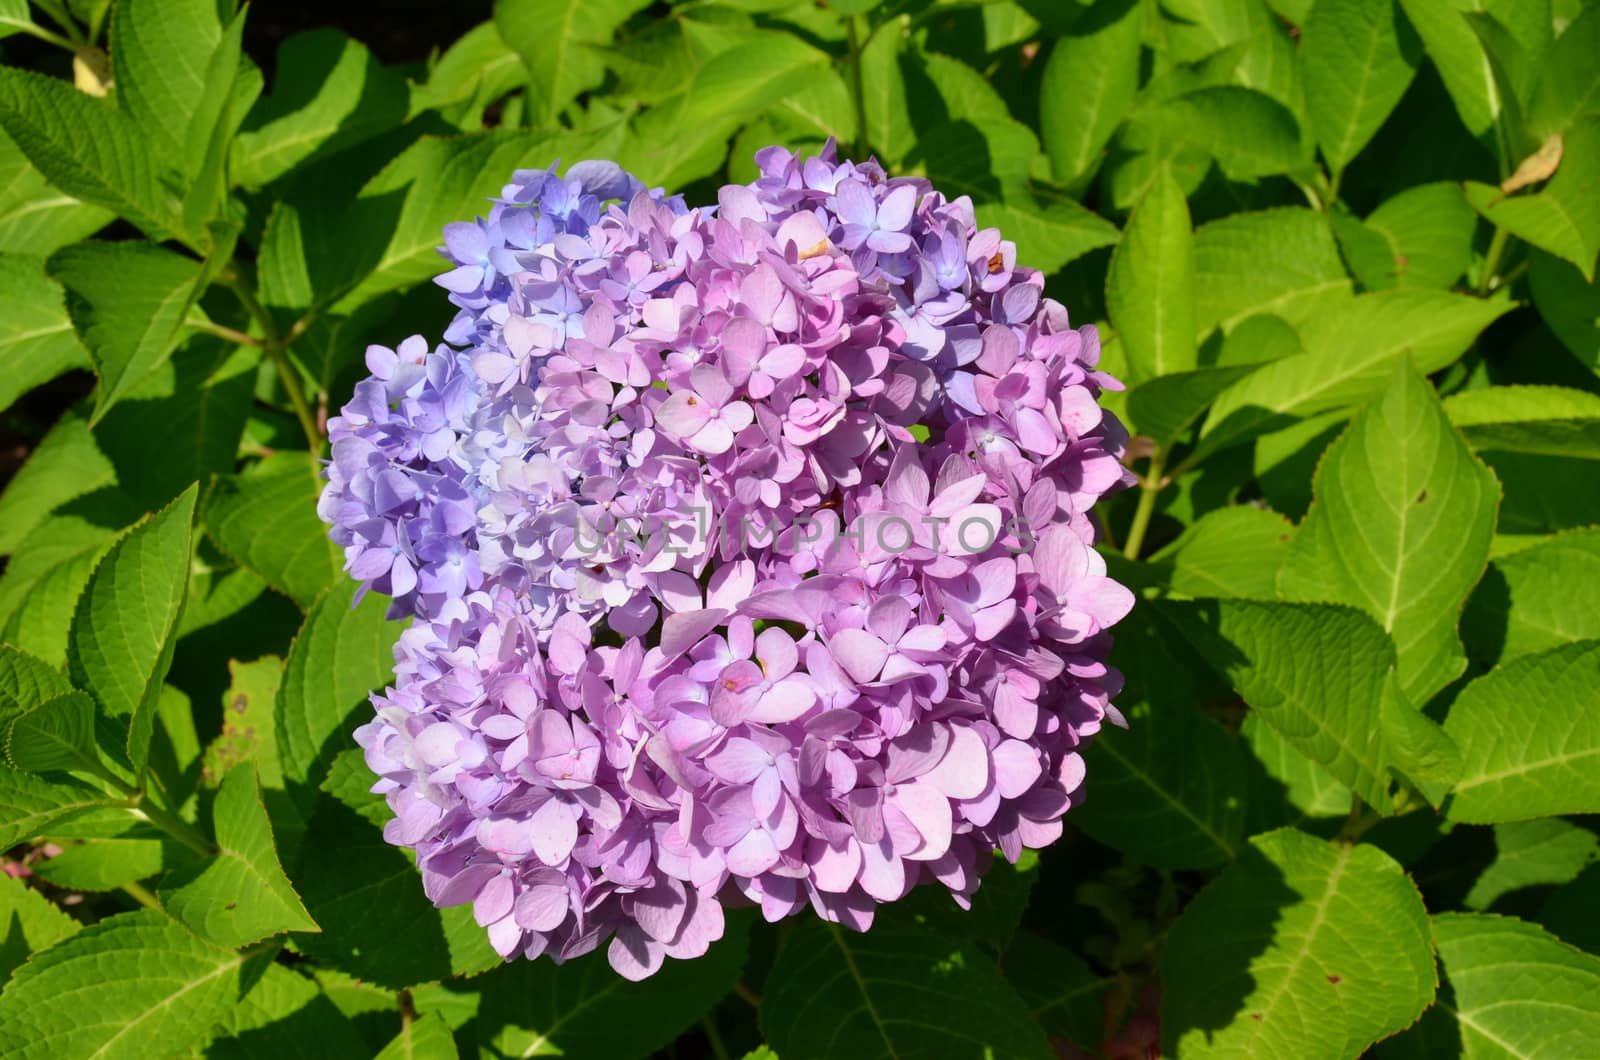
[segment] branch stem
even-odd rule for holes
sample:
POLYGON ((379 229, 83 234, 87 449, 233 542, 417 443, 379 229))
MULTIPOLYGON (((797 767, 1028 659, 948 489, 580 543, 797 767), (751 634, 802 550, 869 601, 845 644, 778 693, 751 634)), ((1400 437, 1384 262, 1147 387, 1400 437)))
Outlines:
POLYGON ((1153 514, 1158 496, 1164 485, 1164 468, 1166 453, 1157 448, 1151 455, 1146 474, 1140 483, 1141 494, 1123 550, 1124 557, 1137 561, 1153 514))

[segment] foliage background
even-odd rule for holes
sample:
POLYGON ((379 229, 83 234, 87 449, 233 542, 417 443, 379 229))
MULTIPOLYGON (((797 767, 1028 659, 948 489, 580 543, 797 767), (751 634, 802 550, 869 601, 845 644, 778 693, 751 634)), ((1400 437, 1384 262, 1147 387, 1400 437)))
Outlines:
POLYGON ((813 1056, 1088 1055, 1358 1056, 1578 1056, 1600 1039, 1600 769, 1600 288, 1600 10, 1576 0, 716 0, 503 0, 495 6, 387 4, 385 16, 265 3, 244 14, 224 0, 0 0, 0 403, 6 485, 0 497, 0 849, 9 850, 0 906, 0 1056, 529 1056, 813 1056), (975 200, 1081 322, 1101 321, 1143 484, 1109 506, 1104 552, 1146 599, 1117 631, 1130 730, 1108 732, 1089 749, 1088 796, 1057 846, 990 874, 971 914, 919 892, 858 938, 806 918, 774 927, 745 915, 710 955, 630 986, 597 959, 499 966, 465 909, 432 910, 404 853, 382 843, 383 808, 348 737, 399 633, 375 599, 356 607, 313 510, 323 419, 350 391, 366 344, 439 331, 450 315, 431 278, 441 224, 471 216, 514 168, 603 156, 702 202, 767 142, 814 150, 828 138, 975 200))

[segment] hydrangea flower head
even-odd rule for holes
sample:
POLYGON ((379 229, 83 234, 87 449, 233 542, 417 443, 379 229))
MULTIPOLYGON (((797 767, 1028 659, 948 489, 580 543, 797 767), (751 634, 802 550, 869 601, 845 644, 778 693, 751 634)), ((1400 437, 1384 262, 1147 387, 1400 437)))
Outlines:
POLYGON ((978 228, 971 203, 878 167, 769 148, 757 155, 761 176, 695 209, 602 161, 516 174, 484 218, 447 227, 441 284, 460 311, 436 348, 419 337, 367 351, 370 374, 330 427, 334 452, 320 509, 356 580, 392 598, 391 614, 414 619, 397 644, 395 680, 357 736, 395 814, 386 838, 415 849, 427 893, 439 905, 469 903, 501 955, 571 959, 603 945, 618 973, 641 979, 670 957, 696 957, 722 934, 725 905, 754 903, 770 921, 805 910, 857 930, 919 883, 939 883, 965 905, 992 859, 1051 844, 1085 781, 1081 747, 1110 718, 1121 677, 1106 665, 1110 628, 1133 604, 1094 550, 1093 503, 1132 480, 1119 461, 1127 434, 1096 398, 1116 382, 1099 371, 1095 329, 1075 328, 998 230, 978 228))

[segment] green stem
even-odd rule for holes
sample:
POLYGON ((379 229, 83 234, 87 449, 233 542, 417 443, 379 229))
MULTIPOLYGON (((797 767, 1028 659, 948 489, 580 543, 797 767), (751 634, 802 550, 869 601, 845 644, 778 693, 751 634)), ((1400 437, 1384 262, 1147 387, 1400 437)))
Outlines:
POLYGON ((1137 560, 1163 484, 1165 453, 1158 449, 1151 455, 1146 475, 1140 482, 1141 494, 1123 551, 1124 556, 1131 560, 1137 560))
POLYGON ((186 321, 186 325, 199 331, 215 336, 238 345, 262 348, 266 345, 263 341, 235 329, 206 320, 198 319, 191 319, 186 321))
POLYGON ((762 1000, 760 994, 746 984, 741 981, 734 984, 733 993, 752 1007, 759 1010, 762 1000))
POLYGON ((32 22, 9 21, 5 23, 13 29, 41 40, 75 54, 79 47, 70 40, 32 22))
MULTIPOLYGON (((51 18, 65 33, 69 39, 66 46, 72 50, 87 46, 88 42, 79 30, 77 24, 63 8, 53 0, 35 0, 36 6, 51 18)), ((47 36, 40 39, 49 39, 47 36)))
POLYGON ((266 340, 261 344, 265 354, 273 364, 293 407, 307 441, 314 465, 322 446, 322 434, 301 385, 297 371, 288 358, 285 349, 287 341, 278 331, 275 320, 259 301, 247 282, 230 265, 219 277, 219 281, 233 290, 241 304, 262 330, 266 340))
POLYGON ((1477 287, 1478 296, 1486 296, 1495 286, 1493 281, 1511 234, 1505 228, 1497 226, 1485 257, 1484 266, 1477 287))
POLYGON ((846 19, 851 77, 851 92, 857 128, 856 132, 855 155, 858 160, 864 160, 869 150, 865 98, 864 78, 861 58, 864 44, 859 15, 851 15, 846 19))
POLYGON ((162 911, 163 907, 156 896, 138 882, 129 882, 120 885, 120 889, 133 898, 141 905, 152 910, 162 911))
POLYGON ((715 1060, 730 1060, 729 1054, 715 1023, 708 1015, 700 1020, 701 1026, 705 1033, 715 1060))
POLYGON ((217 854, 217 848, 184 820, 159 808, 147 800, 130 801, 130 810, 179 842, 205 857, 217 854))

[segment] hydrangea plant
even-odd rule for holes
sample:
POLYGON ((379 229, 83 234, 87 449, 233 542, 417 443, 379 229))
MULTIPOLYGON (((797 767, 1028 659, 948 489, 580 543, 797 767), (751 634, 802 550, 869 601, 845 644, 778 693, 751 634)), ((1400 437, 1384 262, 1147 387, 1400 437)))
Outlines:
POLYGON ((1600 1036, 1600 838, 1600 488, 1599 9, 1587 0, 533 0, 418 6, 384 19, 283 0, 0 0, 0 1054, 7 1058, 213 1056, 877 1058, 1587 1056, 1600 1036))
POLYGON ((366 351, 371 373, 329 428, 333 457, 320 507, 354 577, 392 599, 390 614, 415 619, 396 647, 396 678, 356 736, 395 814, 385 837, 415 850, 428 896, 441 906, 469 902, 500 955, 573 959, 607 942, 611 966, 632 980, 654 973, 665 957, 699 957, 724 931, 724 898, 752 903, 771 921, 807 908, 859 931, 920 881, 942 883, 966 907, 997 848, 1009 861, 1054 841, 1085 778, 1081 747, 1115 712, 1105 633, 1134 603, 1095 551, 1094 501, 1133 480, 1118 462, 1127 433, 1095 400, 1114 380, 1099 371, 1096 330, 1075 328, 998 230, 978 228, 970 198, 947 199, 920 178, 891 178, 876 162, 836 162, 831 143, 817 157, 764 148, 756 181, 720 187, 715 205, 692 209, 605 162, 517 172, 483 220, 447 225, 443 286, 459 309, 437 349, 420 336, 366 351))

